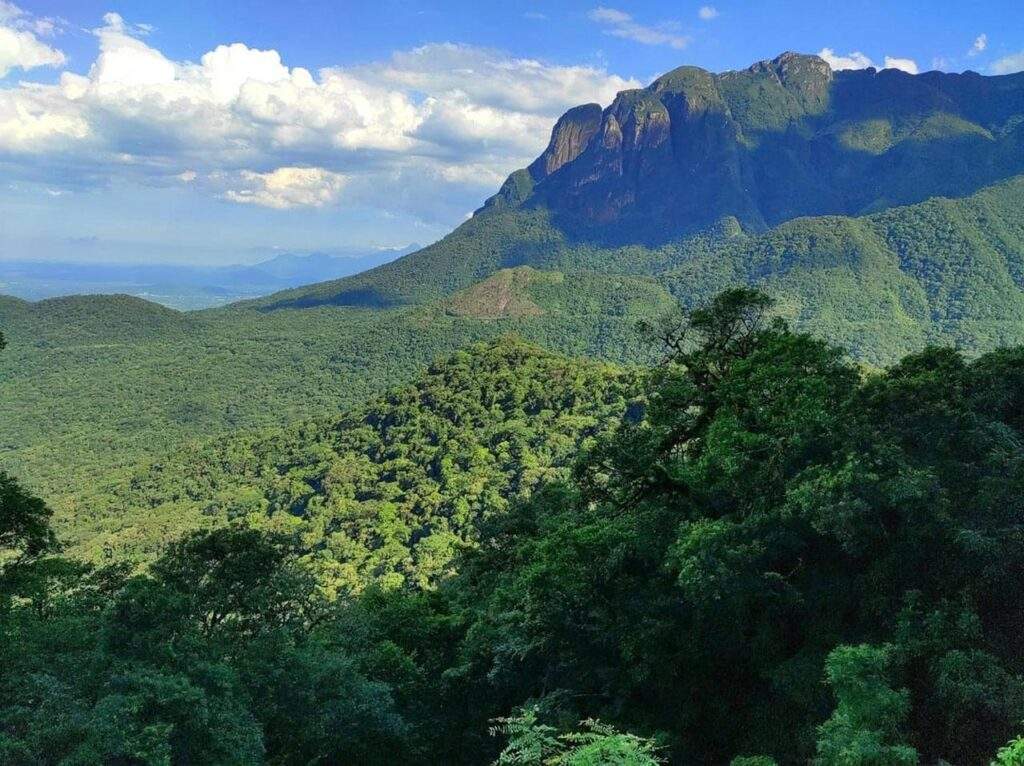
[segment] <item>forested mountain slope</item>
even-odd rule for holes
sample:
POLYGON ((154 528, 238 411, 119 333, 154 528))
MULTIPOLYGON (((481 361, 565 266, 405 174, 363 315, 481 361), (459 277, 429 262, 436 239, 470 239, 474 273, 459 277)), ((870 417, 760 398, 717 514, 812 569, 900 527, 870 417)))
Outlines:
POLYGON ((28 303, 15 299, 0 299, 0 326, 10 342, 0 361, 0 462, 58 507, 62 496, 87 486, 114 466, 132 466, 141 457, 159 454, 180 443, 238 430, 276 426, 307 418, 333 417, 378 393, 410 380, 435 359, 473 342, 513 332, 569 354, 637 362, 650 356, 634 330, 638 320, 661 314, 674 303, 666 290, 648 280, 614 279, 584 293, 576 289, 597 279, 572 276, 559 283, 539 286, 533 298, 541 312, 492 319, 481 301, 380 311, 325 307, 264 313, 240 309, 180 313, 136 299, 119 296, 95 296, 28 303))
MULTIPOLYGON (((5 426, 0 444, 4 461, 51 498, 81 477, 202 435, 276 424, 337 411, 410 376, 437 355, 479 339, 512 331, 561 351, 626 361, 644 358, 634 330, 636 320, 670 311, 675 301, 692 307, 729 284, 758 284, 777 299, 777 311, 795 324, 845 347, 858 359, 881 365, 929 342, 952 343, 971 353, 1024 341, 1024 178, 1014 178, 962 199, 939 199, 858 218, 827 217, 795 219, 760 235, 748 235, 735 226, 654 249, 638 245, 606 250, 559 240, 536 248, 530 268, 492 248, 488 269, 472 275, 458 270, 473 261, 460 250, 427 249, 431 262, 407 260, 414 272, 392 274, 394 291, 430 286, 426 274, 446 275, 446 293, 423 305, 376 309, 329 305, 331 282, 305 290, 309 306, 272 310, 250 303, 207 312, 179 313, 128 297, 75 298, 29 303, 15 299, 0 300, 0 326, 9 334, 10 348, 0 362, 0 410, 5 426)), ((543 212, 504 211, 469 223, 492 238, 503 236, 500 224, 522 218, 542 222, 543 212)), ((462 228, 450 240, 468 236, 462 228)))
POLYGON ((662 260, 619 250, 628 245, 685 250, 687 236, 738 229, 753 235, 795 218, 811 216, 859 216, 940 196, 959 198, 1024 172, 1024 73, 1000 77, 932 72, 913 76, 897 70, 832 71, 819 57, 787 54, 744 70, 717 75, 692 67, 682 67, 659 78, 647 88, 622 92, 607 109, 591 104, 571 109, 554 127, 548 149, 528 168, 516 171, 474 217, 438 244, 360 276, 264 298, 257 304, 265 308, 322 304, 378 306, 420 301, 452 292, 501 268, 522 265, 548 268, 554 251, 585 270, 614 259, 617 271, 652 273, 662 260))
POLYGON ((373 583, 392 588, 405 584, 428 587, 447 574, 456 551, 476 538, 477 525, 526 498, 537 484, 566 476, 566 468, 594 439, 613 430, 638 390, 638 376, 599 362, 569 359, 509 337, 473 346, 432 364, 420 377, 336 418, 296 423, 286 428, 247 432, 188 447, 117 472, 79 490, 56 519, 72 555, 100 562, 112 556, 118 560, 144 561, 156 555, 164 545, 197 528, 239 520, 265 530, 300 535, 313 549, 312 562, 326 587, 351 591, 373 583))
POLYGON ((351 279, 311 286, 244 305, 270 315, 282 308, 346 305, 384 306, 440 300, 501 270, 529 265, 532 269, 591 275, 583 292, 600 291, 598 275, 644 276, 670 291, 683 305, 696 305, 729 284, 752 284, 777 297, 780 311, 796 324, 849 348, 852 354, 874 363, 887 363, 926 342, 952 343, 974 352, 1024 340, 1024 176, 1017 176, 959 199, 937 198, 860 217, 828 216, 796 218, 761 234, 747 234, 734 219, 725 219, 713 231, 655 247, 636 245, 608 248, 571 240, 554 226, 550 212, 539 208, 500 210, 471 220, 437 244, 388 266, 351 279))

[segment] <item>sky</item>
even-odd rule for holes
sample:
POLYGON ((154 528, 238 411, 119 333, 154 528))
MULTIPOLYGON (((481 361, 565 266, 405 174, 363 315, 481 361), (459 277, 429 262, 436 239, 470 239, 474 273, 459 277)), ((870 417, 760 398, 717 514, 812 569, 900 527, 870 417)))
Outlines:
POLYGON ((305 252, 432 242, 454 228, 499 187, 508 173, 529 163, 545 147, 554 120, 569 107, 592 100, 606 106, 621 89, 640 86, 682 63, 717 71, 738 69, 788 50, 821 54, 836 69, 871 67, 1006 74, 1024 70, 1024 14, 1019 0, 835 1, 827 0, 559 1, 376 0, 372 1, 136 0, 0 0, 0 260, 79 260, 219 264, 256 261, 274 251, 305 252))

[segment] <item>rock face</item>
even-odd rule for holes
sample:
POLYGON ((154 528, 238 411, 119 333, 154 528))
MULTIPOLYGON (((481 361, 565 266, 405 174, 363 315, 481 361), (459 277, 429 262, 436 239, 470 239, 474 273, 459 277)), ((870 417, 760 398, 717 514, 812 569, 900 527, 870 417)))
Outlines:
POLYGON ((788 53, 743 70, 716 75, 694 67, 682 67, 663 75, 646 88, 621 92, 606 110, 592 103, 569 110, 556 124, 546 151, 525 170, 516 172, 483 209, 512 206, 544 207, 565 232, 610 243, 663 241, 713 226, 724 217, 734 217, 746 231, 759 232, 797 216, 832 214, 853 215, 922 200, 934 195, 959 196, 1024 170, 1024 75, 993 77, 931 73, 915 76, 894 70, 832 71, 820 57, 788 53))
POLYGON ((565 165, 575 160, 587 146, 592 138, 601 126, 602 112, 600 105, 592 103, 573 108, 560 118, 553 129, 551 139, 545 152, 529 166, 528 170, 534 182, 543 180, 565 165))

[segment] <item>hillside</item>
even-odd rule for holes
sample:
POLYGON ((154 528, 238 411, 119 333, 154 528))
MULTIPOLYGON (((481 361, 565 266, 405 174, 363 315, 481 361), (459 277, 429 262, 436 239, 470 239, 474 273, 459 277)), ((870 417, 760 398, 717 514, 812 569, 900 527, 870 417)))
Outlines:
POLYGON ((658 284, 686 305, 693 305, 731 284, 743 283, 763 288, 778 299, 781 311, 801 329, 809 329, 846 347, 863 359, 882 365, 927 342, 952 343, 974 352, 1024 339, 1024 177, 1020 175, 959 199, 940 198, 859 217, 823 216, 793 219, 761 234, 747 234, 737 223, 726 221, 711 232, 653 248, 640 245, 607 248, 571 241, 552 224, 550 213, 539 209, 500 210, 471 220, 437 244, 388 266, 342 282, 329 282, 270 297, 250 306, 270 315, 282 308, 348 305, 399 306, 411 302, 445 300, 458 306, 486 297, 482 293, 497 286, 491 274, 528 265, 536 273, 551 271, 588 283, 563 292, 567 295, 618 293, 612 281, 601 287, 602 279, 626 279, 631 284, 658 284))
POLYGON ((935 347, 868 374, 838 348, 772 320, 768 296, 741 287, 681 316, 659 363, 635 376, 595 362, 567 360, 509 338, 453 354, 416 379, 335 420, 209 442, 142 465, 81 499, 107 517, 79 549, 100 567, 53 550, 46 507, 0 471, 5 557, 0 557, 0 758, 4 763, 421 764, 536 764, 540 752, 553 764, 903 766, 939 763, 1018 766, 1024 747, 1019 710, 1024 696, 1023 607, 1024 346, 967 359, 953 349, 935 347))
POLYGON ((539 271, 527 266, 504 269, 442 301, 440 305, 455 316, 496 319, 509 319, 534 316, 589 317, 602 321, 629 316, 641 317, 662 315, 672 310, 676 304, 669 292, 654 279, 624 275, 611 275, 593 272, 564 273, 557 271, 539 271))
POLYGON ((330 307, 264 313, 239 308, 182 314, 132 297, 96 296, 28 303, 14 299, 0 299, 0 327, 10 344, 0 358, 0 463, 59 507, 63 497, 117 466, 130 466, 143 456, 159 454, 183 442, 237 430, 283 425, 299 419, 333 416, 413 377, 437 357, 474 342, 512 332, 564 353, 627 361, 643 360, 651 353, 637 338, 635 324, 672 304, 664 289, 642 281, 634 294, 644 299, 616 305, 609 291, 594 304, 542 289, 537 300, 547 307, 545 315, 499 318, 457 315, 443 305, 377 311, 330 307))
POLYGON ((114 473, 75 493, 56 520, 71 555, 100 562, 106 557, 134 561, 151 559, 165 544, 194 529, 241 519, 259 528, 297 534, 316 543, 313 564, 332 589, 358 590, 372 581, 393 588, 405 583, 428 586, 450 571, 449 562, 461 547, 475 539, 478 524, 528 496, 536 484, 567 476, 566 468, 587 444, 614 428, 637 389, 637 377, 605 364, 562 357, 511 338, 476 345, 435 362, 413 382, 396 388, 339 417, 295 424, 286 428, 247 432, 187 447, 114 473))

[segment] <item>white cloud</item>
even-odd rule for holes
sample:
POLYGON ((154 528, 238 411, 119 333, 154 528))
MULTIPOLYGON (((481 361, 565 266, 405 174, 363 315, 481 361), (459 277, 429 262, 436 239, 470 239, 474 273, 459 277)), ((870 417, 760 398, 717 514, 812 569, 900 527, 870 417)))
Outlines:
POLYGON ((973 57, 987 50, 988 42, 987 34, 982 33, 974 41, 971 48, 968 52, 968 56, 973 57))
POLYGON ((991 64, 990 68, 993 74, 1001 75, 1014 73, 1024 71, 1024 50, 1020 52, 1008 55, 999 59, 991 64))
POLYGON ((20 29, 26 29, 42 36, 48 36, 54 34, 67 24, 63 19, 52 17, 41 17, 33 15, 7 0, 0 0, 0 23, 20 29))
POLYGON ((857 69, 862 69, 874 66, 870 58, 858 51, 852 52, 844 56, 836 53, 833 49, 825 47, 821 50, 818 55, 827 62, 834 71, 857 69))
POLYGON ((690 37, 680 34, 678 22, 664 22, 656 26, 648 26, 638 23, 630 14, 614 8, 600 6, 590 11, 589 19, 605 27, 604 32, 607 34, 647 45, 659 46, 664 45, 676 49, 683 49, 690 43, 690 37))
MULTIPOLYGON (((862 69, 878 66, 869 57, 860 51, 856 51, 843 55, 837 54, 833 49, 825 47, 817 54, 826 61, 834 71, 862 69)), ((885 56, 882 68, 887 69, 898 69, 911 74, 917 74, 919 70, 915 61, 911 59, 885 56)))
POLYGON ((168 85, 176 81, 177 67, 159 52, 133 36, 133 31, 117 13, 109 13, 104 16, 105 26, 94 31, 100 42, 100 54, 90 70, 89 79, 99 86, 109 85, 119 87, 168 85))
POLYGON ((458 201, 459 214, 493 188, 509 172, 530 162, 544 147, 554 120, 567 108, 583 101, 610 102, 617 91, 640 85, 592 66, 561 66, 469 46, 438 43, 394 54, 388 59, 360 66, 327 68, 314 73, 287 65, 276 51, 252 49, 240 43, 218 46, 193 62, 172 60, 142 38, 148 29, 109 13, 95 33, 100 51, 85 75, 65 71, 54 85, 20 83, 0 88, 0 151, 11 174, 70 187, 103 184, 116 180, 155 185, 188 183, 192 188, 242 203, 284 208, 332 203, 345 185, 344 204, 393 205, 428 216, 451 216, 437 198, 449 196, 458 201))
POLYGON ((555 66, 531 59, 514 59, 490 50, 444 42, 394 54, 387 62, 354 69, 353 76, 406 92, 435 95, 464 95, 474 102, 508 111, 557 116, 568 107, 589 99, 609 103, 619 90, 636 86, 637 82, 612 75, 590 66, 555 66))
POLYGON ((50 19, 35 19, 13 4, 0 0, 0 78, 4 77, 14 68, 25 70, 46 66, 56 67, 61 66, 67 61, 63 52, 41 41, 37 35, 52 34, 55 30, 55 22, 50 19))
POLYGON ((919 74, 919 69, 917 64, 913 59, 905 58, 900 58, 885 56, 884 65, 884 69, 897 69, 910 74, 919 74))
POLYGON ((239 177, 245 188, 228 190, 224 196, 231 201, 279 209, 288 209, 296 207, 321 207, 336 201, 346 181, 343 175, 319 168, 282 167, 268 173, 242 172, 239 177))
POLYGON ((714 6, 704 5, 698 11, 698 17, 704 21, 711 21, 719 16, 719 11, 714 6))

